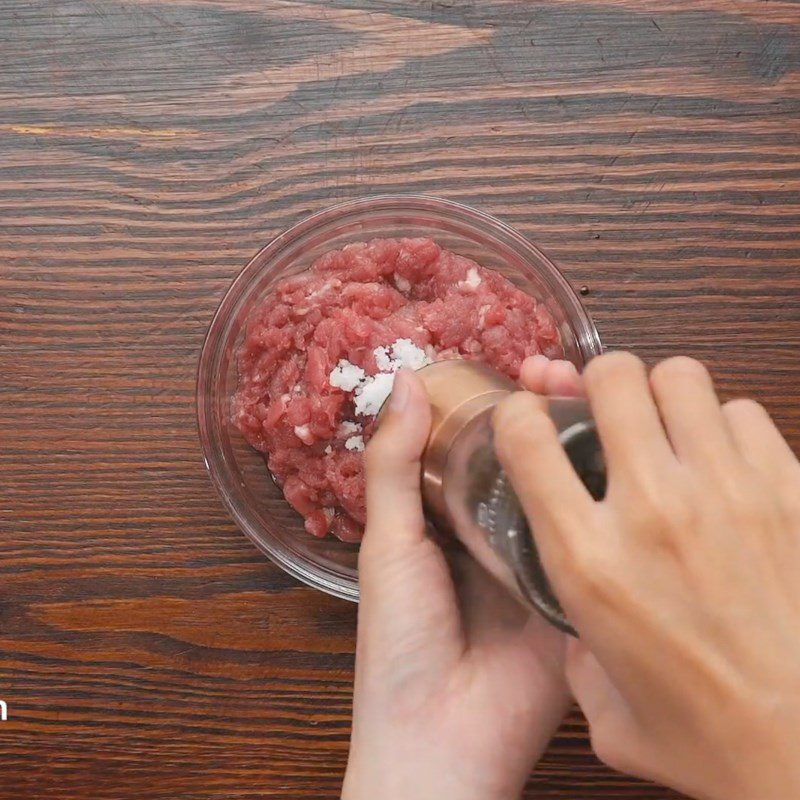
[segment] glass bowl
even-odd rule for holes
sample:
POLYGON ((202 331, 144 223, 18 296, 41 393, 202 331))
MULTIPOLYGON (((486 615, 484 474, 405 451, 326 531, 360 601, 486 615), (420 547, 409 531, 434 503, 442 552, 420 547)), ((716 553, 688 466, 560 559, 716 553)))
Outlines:
POLYGON ((461 204, 427 196, 403 195, 370 197, 338 205, 308 217, 273 240, 256 255, 233 282, 223 298, 209 328, 200 357, 197 384, 197 408, 199 431, 205 462, 213 482, 231 516, 246 535, 275 563, 303 582, 341 598, 358 600, 357 545, 344 543, 331 536, 316 539, 305 531, 301 517, 290 507, 271 478, 262 456, 250 447, 230 420, 230 401, 237 384, 236 356, 248 315, 280 279, 307 269, 319 255, 352 242, 389 237, 430 237, 440 245, 503 273, 510 281, 546 304, 559 326, 566 356, 579 367, 601 351, 599 336, 586 310, 564 277, 547 257, 512 228, 487 214, 461 204))

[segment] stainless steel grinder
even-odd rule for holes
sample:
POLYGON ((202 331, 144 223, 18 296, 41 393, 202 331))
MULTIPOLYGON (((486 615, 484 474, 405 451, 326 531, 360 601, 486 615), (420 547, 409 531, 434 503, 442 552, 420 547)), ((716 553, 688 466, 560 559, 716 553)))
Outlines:
MULTIPOLYGON (((435 362, 417 372, 428 393, 433 415, 431 432, 423 458, 422 493, 428 510, 437 523, 452 531, 478 561, 520 599, 537 610, 554 625, 574 635, 575 631, 566 618, 549 584, 538 554, 533 534, 512 488, 495 455, 490 418, 495 405, 518 387, 510 380, 484 364, 460 359, 435 362)), ((548 410, 559 433, 559 437, 574 467, 592 495, 598 500, 605 494, 606 474, 600 442, 587 402, 579 398, 548 398, 548 410)))

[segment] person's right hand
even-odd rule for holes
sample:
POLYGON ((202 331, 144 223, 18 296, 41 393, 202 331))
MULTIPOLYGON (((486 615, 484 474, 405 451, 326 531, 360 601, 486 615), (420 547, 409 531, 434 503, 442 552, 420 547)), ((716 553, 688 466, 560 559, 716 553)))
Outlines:
POLYGON ((530 520, 544 564, 562 606, 582 637, 569 645, 567 680, 590 723, 593 746, 600 758, 613 767, 709 800, 787 800, 800 797, 800 464, 761 405, 739 399, 720 406, 706 368, 689 358, 667 359, 648 375, 641 360, 618 352, 592 360, 585 373, 585 386, 603 443, 608 469, 608 489, 604 501, 594 502, 574 472, 538 397, 521 392, 504 401, 494 417, 498 452, 530 520))

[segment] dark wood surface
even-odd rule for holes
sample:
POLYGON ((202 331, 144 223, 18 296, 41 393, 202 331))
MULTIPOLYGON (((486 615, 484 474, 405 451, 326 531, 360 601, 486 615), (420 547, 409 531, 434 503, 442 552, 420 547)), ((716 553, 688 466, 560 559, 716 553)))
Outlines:
MULTIPOLYGON (((800 447, 800 264, 800 4, 787 0, 552 0, 548 2, 210 1, 0 0, 0 697, 8 703, 9 721, 0 724, 0 799, 337 798, 349 733, 355 607, 303 588, 260 556, 229 520, 206 479, 194 428, 194 369, 207 324, 229 282, 254 251, 287 225, 336 201, 379 192, 426 192, 470 203, 507 219, 544 248, 586 296, 606 346, 631 348, 651 361, 680 351, 709 360, 724 395, 755 394, 764 400, 796 448, 800 447)), ((591 756, 584 724, 573 714, 530 783, 527 797, 655 799, 670 793, 609 772, 591 756)))

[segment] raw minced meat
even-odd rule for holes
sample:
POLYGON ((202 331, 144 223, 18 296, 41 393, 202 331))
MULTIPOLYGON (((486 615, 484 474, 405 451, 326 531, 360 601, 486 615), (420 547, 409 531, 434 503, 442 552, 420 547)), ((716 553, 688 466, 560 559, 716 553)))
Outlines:
POLYGON ((459 357, 484 361, 516 381, 524 357, 540 353, 552 358, 564 356, 558 330, 549 312, 529 295, 514 286, 498 272, 441 248, 431 239, 378 239, 323 254, 307 272, 282 280, 250 314, 238 358, 239 383, 232 402, 233 421, 252 446, 266 455, 268 467, 290 504, 304 517, 306 530, 317 537, 331 532, 344 541, 360 541, 365 520, 363 449, 375 428, 375 403, 360 402, 357 416, 358 393, 392 386, 388 373, 397 368, 402 352, 417 366, 425 361, 459 357))

